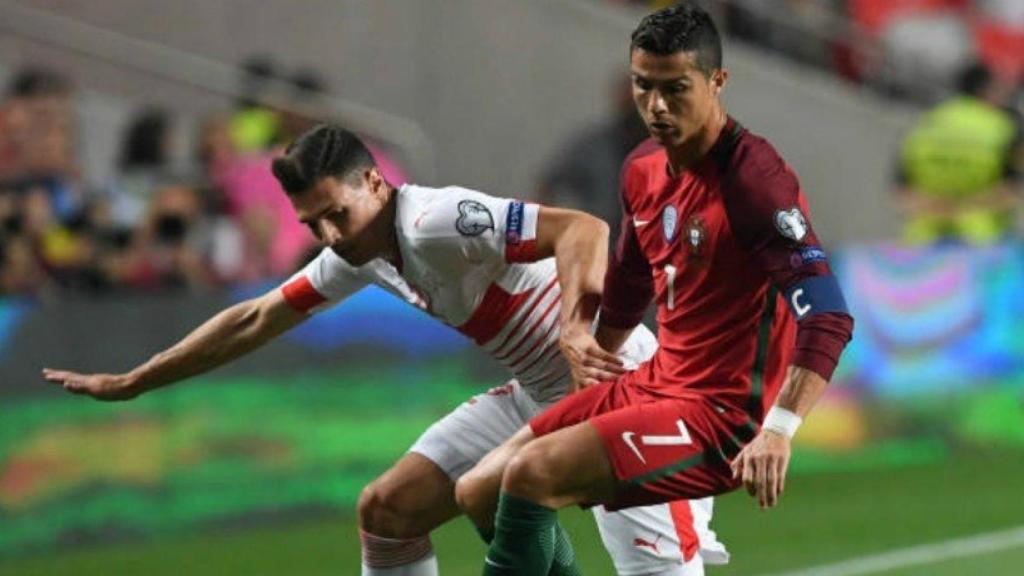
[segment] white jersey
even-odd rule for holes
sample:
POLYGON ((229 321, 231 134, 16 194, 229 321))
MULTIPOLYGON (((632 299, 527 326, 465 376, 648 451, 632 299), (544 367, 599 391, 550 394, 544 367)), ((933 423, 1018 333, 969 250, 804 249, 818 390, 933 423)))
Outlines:
POLYGON ((553 258, 534 262, 539 205, 508 199, 501 199, 461 187, 434 188, 406 185, 397 190, 396 232, 400 258, 398 267, 380 258, 355 268, 328 248, 282 286, 286 301, 301 311, 313 311, 338 303, 368 284, 375 284, 418 307, 468 336, 507 368, 535 401, 545 403, 558 399, 570 390, 570 369, 558 347, 561 293, 553 258))

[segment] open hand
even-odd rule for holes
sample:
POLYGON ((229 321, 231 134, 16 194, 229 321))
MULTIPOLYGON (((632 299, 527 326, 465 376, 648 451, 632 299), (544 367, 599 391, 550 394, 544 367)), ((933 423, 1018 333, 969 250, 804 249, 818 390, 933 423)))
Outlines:
POLYGON ((786 436, 770 430, 762 430, 750 443, 746 445, 730 464, 734 479, 741 478, 746 489, 750 495, 756 497, 762 509, 774 507, 778 502, 784 489, 785 478, 791 454, 790 441, 786 436))
POLYGON ((626 372, 623 362, 614 354, 603 349, 589 332, 581 329, 567 329, 562 331, 559 344, 571 367, 574 386, 577 390, 605 381, 614 379, 626 372))
POLYGON ((127 375, 97 374, 79 374, 74 372, 44 368, 42 374, 46 380, 59 384, 66 390, 73 393, 88 395, 100 400, 109 401, 129 400, 139 395, 141 391, 131 380, 127 375))

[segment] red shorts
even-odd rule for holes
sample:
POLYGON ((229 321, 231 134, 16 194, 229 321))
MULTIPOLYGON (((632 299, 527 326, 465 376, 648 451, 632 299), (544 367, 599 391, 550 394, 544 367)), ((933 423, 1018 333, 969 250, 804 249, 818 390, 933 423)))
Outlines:
POLYGON ((733 479, 729 463, 756 434, 757 426, 744 411, 713 403, 713 399, 700 395, 684 398, 655 395, 630 384, 627 379, 603 383, 566 397, 529 422, 534 435, 539 437, 588 420, 599 432, 615 474, 623 485, 613 502, 602 502, 608 510, 666 502, 679 499, 696 499, 735 490, 742 482, 733 479))

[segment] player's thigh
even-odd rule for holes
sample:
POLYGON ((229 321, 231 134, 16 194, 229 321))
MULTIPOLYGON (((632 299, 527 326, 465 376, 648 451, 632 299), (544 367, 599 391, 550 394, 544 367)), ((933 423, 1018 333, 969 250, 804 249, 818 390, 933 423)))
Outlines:
POLYGON ((577 392, 567 395, 530 420, 529 424, 535 436, 539 438, 559 430, 580 424, 598 415, 630 404, 631 399, 628 393, 628 386, 621 381, 610 381, 591 386, 577 392))
POLYGON ((412 446, 409 451, 420 454, 437 464, 453 482, 472 468, 493 450, 501 445, 522 428, 530 415, 528 399, 515 380, 473 397, 427 429, 412 446))
POLYGON ((559 429, 530 441, 520 450, 509 464, 502 487, 506 491, 541 502, 550 507, 559 508, 571 504, 601 502, 615 494, 616 482, 599 434, 590 422, 582 423, 559 429))
POLYGON ((728 414, 703 399, 684 399, 674 398, 633 405, 596 416, 590 421, 598 432, 619 486, 614 499, 606 502, 606 507, 612 510, 632 506, 662 503, 682 499, 697 499, 733 490, 740 484, 731 477, 727 454, 738 452, 738 446, 726 445, 739 436, 748 441, 748 431, 740 429, 735 420, 739 421, 740 415, 728 414))

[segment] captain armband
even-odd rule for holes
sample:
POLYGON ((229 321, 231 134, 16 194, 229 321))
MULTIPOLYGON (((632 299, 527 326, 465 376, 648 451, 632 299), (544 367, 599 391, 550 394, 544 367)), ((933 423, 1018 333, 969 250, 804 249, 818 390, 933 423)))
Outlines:
POLYGON ((827 313, 849 313, 841 290, 834 276, 830 275, 808 277, 798 282, 785 291, 785 297, 788 304, 798 321, 814 314, 827 313))

